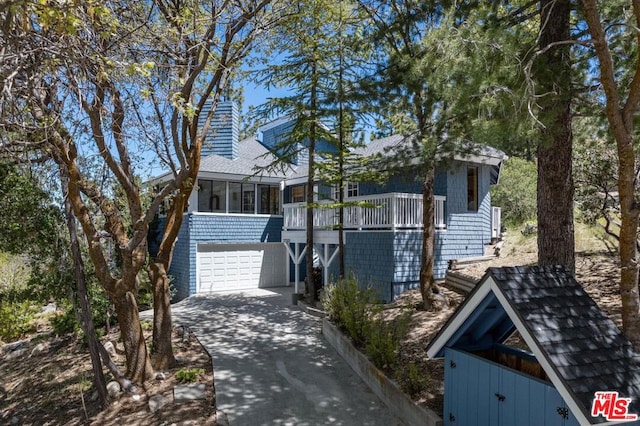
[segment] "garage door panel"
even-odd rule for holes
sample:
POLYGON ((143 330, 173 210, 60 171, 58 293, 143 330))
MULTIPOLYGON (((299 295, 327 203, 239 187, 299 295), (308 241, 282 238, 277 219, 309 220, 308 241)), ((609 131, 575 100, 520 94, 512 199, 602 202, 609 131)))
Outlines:
POLYGON ((280 243, 257 243, 255 244, 202 244, 198 246, 197 259, 197 268, 198 292, 235 290, 282 286, 286 284, 286 273, 288 269, 286 262, 286 248, 280 243))

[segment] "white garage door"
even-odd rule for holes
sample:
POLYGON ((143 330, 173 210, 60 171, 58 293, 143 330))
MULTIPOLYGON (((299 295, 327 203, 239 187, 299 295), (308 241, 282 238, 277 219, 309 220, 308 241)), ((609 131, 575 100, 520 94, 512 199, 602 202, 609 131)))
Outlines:
POLYGON ((286 249, 282 243, 258 243, 254 244, 198 244, 197 260, 198 292, 223 291, 282 286, 286 285, 286 274, 287 268, 286 259, 286 249))

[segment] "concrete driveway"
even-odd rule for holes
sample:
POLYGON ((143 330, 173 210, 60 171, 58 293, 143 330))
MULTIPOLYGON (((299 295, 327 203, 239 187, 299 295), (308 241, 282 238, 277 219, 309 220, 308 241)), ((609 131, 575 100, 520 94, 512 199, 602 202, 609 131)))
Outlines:
POLYGON ((260 425, 402 425, 400 421, 389 413, 388 409, 368 388, 333 349, 329 346, 321 335, 320 322, 295 306, 290 306, 290 288, 283 288, 272 291, 262 290, 231 294, 215 294, 192 297, 172 306, 174 323, 189 326, 212 355, 218 409, 227 413, 231 426, 260 425))

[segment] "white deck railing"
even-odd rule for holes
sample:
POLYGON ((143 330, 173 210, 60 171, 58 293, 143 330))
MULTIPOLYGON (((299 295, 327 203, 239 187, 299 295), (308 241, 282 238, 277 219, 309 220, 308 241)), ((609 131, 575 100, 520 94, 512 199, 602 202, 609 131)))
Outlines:
MULTIPOLYGON (((344 229, 391 229, 402 228, 409 229, 422 227, 422 195, 406 193, 387 193, 349 198, 347 202, 367 203, 368 207, 356 206, 344 207, 344 229)), ((306 203, 301 203, 284 204, 284 230, 306 229, 306 203)), ((320 207, 314 210, 314 228, 323 228, 330 229, 335 227, 338 223, 338 209, 320 207)), ((446 229, 445 214, 445 206, 446 196, 434 196, 434 221, 437 229, 446 229)))

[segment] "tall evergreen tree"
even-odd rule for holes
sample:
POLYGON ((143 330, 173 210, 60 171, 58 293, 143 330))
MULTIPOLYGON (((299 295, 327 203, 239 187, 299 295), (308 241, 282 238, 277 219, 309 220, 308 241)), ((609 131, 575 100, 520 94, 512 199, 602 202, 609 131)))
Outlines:
POLYGON ((291 117, 294 122, 291 132, 274 148, 278 153, 278 161, 269 167, 281 167, 305 150, 308 156, 306 194, 306 257, 307 297, 315 299, 316 291, 313 281, 314 211, 316 194, 314 188, 318 180, 316 147, 321 141, 329 143, 333 140, 333 133, 324 123, 328 117, 327 102, 333 88, 331 84, 335 70, 330 60, 335 48, 336 20, 343 5, 327 0, 304 0, 297 3, 295 12, 277 28, 273 37, 273 50, 283 58, 281 63, 271 64, 261 73, 260 82, 268 87, 286 87, 291 91, 292 95, 271 99, 263 108, 263 114, 270 116, 283 115, 291 117))
POLYGON ((373 40, 378 43, 384 62, 380 64, 378 77, 371 83, 375 92, 381 95, 375 106, 395 114, 396 130, 405 135, 405 146, 396 148, 396 153, 407 165, 409 160, 419 163, 418 172, 422 180, 423 208, 423 229, 420 280, 420 290, 425 308, 431 308, 439 299, 439 289, 435 283, 433 275, 435 246, 434 204, 433 200, 436 160, 439 155, 444 157, 455 150, 451 133, 455 124, 452 120, 453 112, 442 91, 450 82, 449 77, 439 73, 438 68, 441 43, 447 38, 449 29, 456 24, 456 17, 465 10, 454 3, 410 1, 360 1, 360 5, 367 14, 374 30, 373 40))
POLYGON ((536 65, 535 78, 539 86, 538 102, 540 110, 538 116, 541 126, 541 135, 537 150, 538 178, 537 182, 538 252, 538 263, 543 266, 548 265, 564 265, 573 271, 575 267, 575 250, 573 216, 573 200, 574 188, 572 170, 572 146, 573 142, 571 105, 573 94, 570 49, 570 16, 572 8, 571 0, 540 0, 540 26, 539 47, 541 51, 540 59, 536 65))

